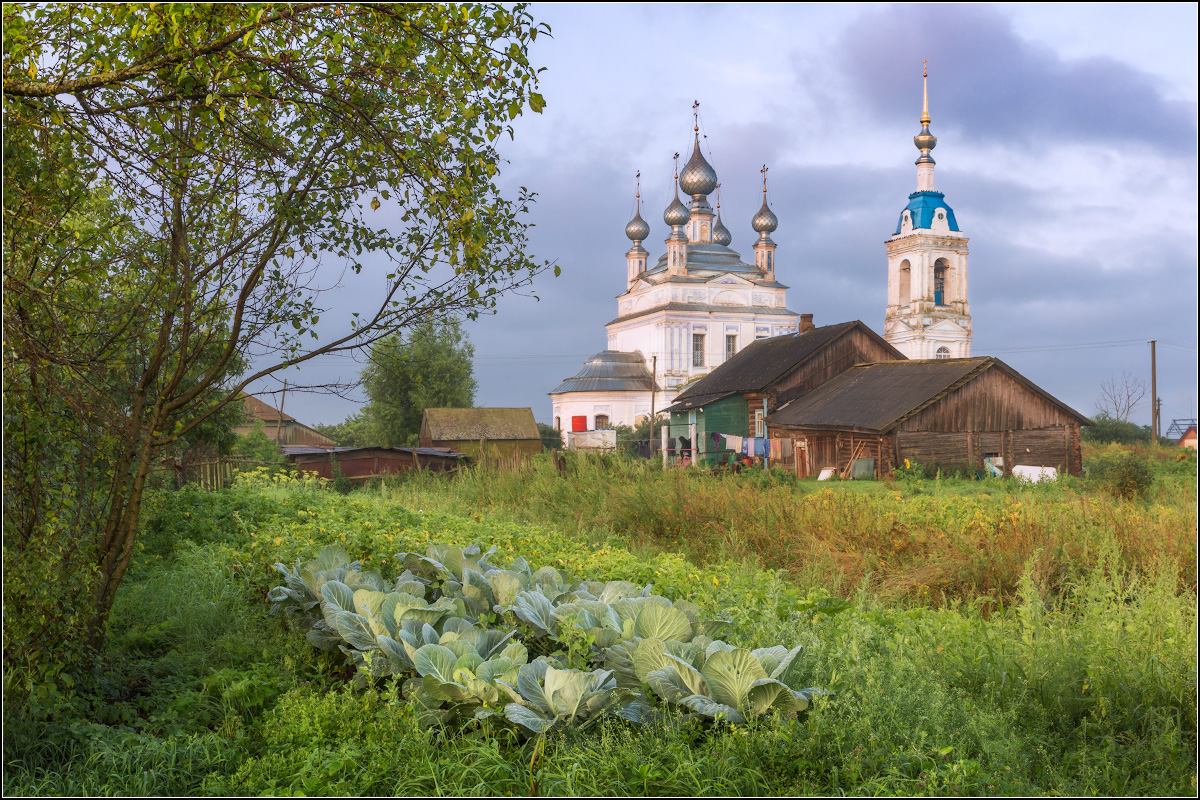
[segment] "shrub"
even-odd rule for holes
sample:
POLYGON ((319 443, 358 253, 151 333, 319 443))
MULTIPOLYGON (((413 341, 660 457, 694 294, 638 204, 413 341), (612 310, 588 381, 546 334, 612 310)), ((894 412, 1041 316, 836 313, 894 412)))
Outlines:
POLYGON ((563 437, 561 432, 552 426, 542 423, 537 423, 540 438, 544 450, 560 450, 564 449, 563 437))
POLYGON ((1084 426, 1081 430, 1081 437, 1083 441, 1101 444, 1108 443, 1130 444, 1151 442, 1151 432, 1149 426, 1140 426, 1135 423, 1122 421, 1102 413, 1095 417, 1091 426, 1084 426))
POLYGON ((1089 480, 1119 498, 1132 499, 1144 499, 1154 480, 1153 470, 1147 458, 1126 450, 1114 448, 1099 454, 1087 465, 1089 480))

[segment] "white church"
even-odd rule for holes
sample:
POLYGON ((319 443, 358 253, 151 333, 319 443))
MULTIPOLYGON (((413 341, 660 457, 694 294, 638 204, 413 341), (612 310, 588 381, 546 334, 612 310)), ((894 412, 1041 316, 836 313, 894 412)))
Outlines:
MULTIPOLYGON (((731 248, 732 236, 721 220, 718 177, 700 151, 699 126, 694 124, 694 151, 682 171, 675 170, 676 195, 663 214, 670 231, 665 250, 652 265, 643 243, 651 230, 641 214, 639 189, 635 213, 624 231, 633 244, 626 253, 627 289, 617 297, 617 316, 606 325, 608 347, 588 360, 580 371, 550 392, 555 427, 560 430, 591 430, 637 424, 671 404, 683 385, 706 374, 755 339, 796 334, 799 316, 786 307, 787 286, 777 281, 776 244, 769 236, 779 225, 767 199, 767 167, 763 168, 763 203, 750 222, 757 235, 750 264, 731 248), (709 205, 708 196, 717 191, 716 210, 709 205), (691 198, 686 207, 679 197, 679 190, 691 198)), ((926 88, 921 132, 913 139, 918 149, 917 184, 887 245, 889 287, 883 337, 911 359, 969 357, 971 347, 971 325, 967 294, 967 239, 960 231, 954 213, 934 187, 932 150, 937 140, 930 132, 926 88)))

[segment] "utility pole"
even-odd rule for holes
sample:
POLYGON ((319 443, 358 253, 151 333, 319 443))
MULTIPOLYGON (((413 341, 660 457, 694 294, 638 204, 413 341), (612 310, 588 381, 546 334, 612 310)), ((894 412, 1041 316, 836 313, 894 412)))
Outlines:
POLYGON ((1148 340, 1151 347, 1151 388, 1152 410, 1152 435, 1155 442, 1157 442, 1159 425, 1158 412, 1158 398, 1156 390, 1156 340, 1148 340))
POLYGON ((284 378, 279 410, 279 417, 277 425, 276 444, 279 448, 283 422, 283 408, 286 395, 287 379, 284 378))
POLYGON ((657 355, 652 355, 652 378, 651 393, 650 416, 650 435, 651 449, 655 438, 654 434, 655 422, 655 397, 657 388, 656 373, 656 369, 657 355))

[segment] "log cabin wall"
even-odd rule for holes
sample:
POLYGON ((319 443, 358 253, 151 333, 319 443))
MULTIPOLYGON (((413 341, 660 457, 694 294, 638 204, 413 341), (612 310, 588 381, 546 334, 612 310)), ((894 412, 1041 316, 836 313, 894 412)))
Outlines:
POLYGON ((828 346, 803 363, 799 367, 776 382, 770 389, 769 407, 772 411, 784 403, 814 388, 859 363, 897 360, 895 353, 881 345, 877 340, 856 326, 838 338, 828 346))
POLYGON ((1040 395, 1030 390, 999 368, 992 367, 901 423, 897 429, 905 432, 928 431, 954 432, 959 431, 989 432, 1056 427, 1079 422, 1076 418, 1063 412, 1061 408, 1040 395))
POLYGON ((984 456, 993 453, 1003 456, 1005 473, 1010 473, 1013 465, 1050 466, 1073 475, 1081 474, 1079 421, 999 368, 993 367, 901 423, 898 428, 900 446, 899 459, 910 458, 928 466, 982 471, 984 456))
POLYGON ((900 461, 907 459, 926 468, 930 473, 939 469, 943 471, 975 469, 966 432, 902 432, 898 432, 899 456, 900 461))

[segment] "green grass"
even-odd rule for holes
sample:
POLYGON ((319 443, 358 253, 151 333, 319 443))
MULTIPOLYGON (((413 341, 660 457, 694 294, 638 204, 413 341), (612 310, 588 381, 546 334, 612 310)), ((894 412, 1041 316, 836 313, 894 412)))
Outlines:
MULTIPOLYGON (((1196 794, 1196 628, 1194 566, 1181 562, 1195 548, 1194 483, 1160 474, 1147 501, 1120 501, 1087 484, 1039 487, 967 482, 799 484, 780 475, 728 478, 646 471, 630 463, 581 463, 570 481, 548 470, 524 475, 470 475, 452 482, 425 476, 344 496, 308 484, 255 481, 222 493, 180 492, 159 497, 147 527, 154 531, 117 599, 107 651, 91 677, 53 714, 35 719, 5 706, 5 795, 227 794, 435 795, 1022 794, 1196 794), (266 590, 277 581, 270 564, 311 557, 333 542, 387 575, 399 572, 393 555, 434 542, 497 546, 497 559, 517 554, 588 577, 631 579, 734 619, 731 643, 749 647, 804 644, 804 666, 813 683, 838 692, 799 720, 775 715, 745 727, 703 726, 681 718, 642 728, 611 720, 590 731, 527 740, 500 723, 482 722, 461 733, 424 729, 391 684, 355 691, 336 657, 317 653, 283 619, 267 615, 266 590), (880 575, 927 567, 939 551, 931 543, 919 554, 912 543, 940 529, 962 545, 986 540, 1013 550, 1010 582, 999 592, 964 583, 956 593, 899 592, 880 575), (805 543, 825 542, 824 561, 794 551, 780 568, 753 545, 755 528, 805 532, 784 513, 785 502, 808 509, 796 518, 821 527, 805 543), (684 509, 737 500, 754 490, 778 516, 755 522, 759 508, 721 505, 725 539, 718 541, 712 508, 695 520, 703 545, 665 537, 685 530, 684 509), (905 523, 908 549, 870 538, 892 534, 869 521, 883 513, 905 523), (869 545, 859 572, 832 543, 869 545), (1177 539, 1173 547, 1139 540, 1167 532, 1177 539), (833 593, 849 599, 849 609, 822 600, 833 593), (989 523, 971 534, 976 514, 989 523)), ((998 555, 985 553, 976 570, 997 570, 998 555)))

